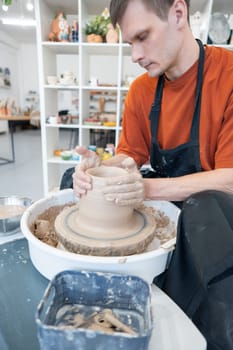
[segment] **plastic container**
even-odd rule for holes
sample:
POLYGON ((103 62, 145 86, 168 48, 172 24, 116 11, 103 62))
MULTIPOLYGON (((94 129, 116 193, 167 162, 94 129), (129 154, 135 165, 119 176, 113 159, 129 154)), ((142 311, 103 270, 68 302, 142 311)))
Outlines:
POLYGON ((146 350, 148 349, 153 327, 151 305, 151 290, 149 285, 143 280, 135 276, 113 274, 107 273, 71 271, 63 271, 55 276, 48 286, 42 299, 37 308, 36 319, 38 330, 38 337, 41 349, 46 350, 104 350, 108 349, 115 350, 146 350), (94 330, 86 327, 87 321, 91 319, 93 314, 100 315, 100 312, 107 309, 111 311, 122 324, 123 324, 135 333, 123 332, 118 328, 111 333, 107 333, 101 329, 94 330), (80 316, 82 320, 81 326, 77 326, 78 321, 80 325, 80 316))

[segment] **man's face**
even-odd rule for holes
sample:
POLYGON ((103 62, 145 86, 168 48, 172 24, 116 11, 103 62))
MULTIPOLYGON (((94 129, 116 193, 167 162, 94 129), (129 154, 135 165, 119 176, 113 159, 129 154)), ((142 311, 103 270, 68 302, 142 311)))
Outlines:
POLYGON ((182 41, 182 33, 176 24, 177 20, 173 6, 170 9, 167 20, 163 21, 153 12, 147 9, 140 0, 131 0, 120 23, 120 27, 122 32, 123 40, 131 45, 132 51, 132 60, 147 70, 149 75, 153 77, 160 75, 160 74, 174 70, 179 61, 179 52, 182 41))

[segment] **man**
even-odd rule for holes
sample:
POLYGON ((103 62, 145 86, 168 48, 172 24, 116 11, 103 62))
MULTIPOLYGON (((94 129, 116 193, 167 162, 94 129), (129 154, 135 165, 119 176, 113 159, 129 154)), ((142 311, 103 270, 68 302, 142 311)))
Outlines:
MULTIPOLYGON (((207 339, 209 350, 233 350, 233 299, 232 295, 233 281, 233 100, 233 52, 221 48, 205 46, 193 37, 188 21, 189 7, 189 0, 111 0, 110 13, 113 25, 120 24, 123 40, 131 45, 133 61, 144 67, 147 72, 133 81, 128 94, 124 108, 122 131, 115 157, 105 162, 106 165, 122 166, 128 169, 128 175, 121 179, 109 179, 106 184, 105 197, 121 205, 136 204, 144 199, 176 201, 185 202, 179 220, 177 232, 177 244, 167 271, 155 281, 186 313, 198 327, 207 339), (153 169, 148 178, 143 178, 137 169, 149 161, 153 169)), ((99 165, 100 161, 96 154, 78 146, 77 151, 83 155, 83 161, 77 166, 73 179, 74 192, 79 196, 84 195, 91 187, 91 178, 85 174, 86 168, 99 165)))
MULTIPOLYGON (((194 38, 189 25, 189 0, 111 0, 110 13, 114 27, 118 22, 121 29, 123 40, 131 45, 133 61, 141 65, 148 72, 134 80, 131 86, 124 107, 122 131, 115 157, 105 162, 106 165, 127 166, 130 174, 121 181, 109 180, 105 191, 106 199, 116 201, 120 205, 135 204, 145 199, 177 201, 183 201, 194 193, 210 189, 218 190, 233 194, 233 53, 225 49, 205 46, 194 38), (137 168, 149 161, 155 171, 150 173, 150 178, 142 178, 137 168)), ((77 151, 83 155, 83 161, 76 169, 73 179, 75 192, 79 197, 91 188, 91 179, 84 173, 87 167, 99 164, 96 155, 82 147, 78 147, 77 151)))

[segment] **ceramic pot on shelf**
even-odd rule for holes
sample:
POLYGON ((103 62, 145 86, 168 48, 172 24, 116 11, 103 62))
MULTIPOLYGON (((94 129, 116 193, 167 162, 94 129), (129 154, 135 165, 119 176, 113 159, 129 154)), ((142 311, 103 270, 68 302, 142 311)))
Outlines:
POLYGON ((94 34, 90 34, 88 35, 87 36, 87 42, 92 43, 102 43, 103 41, 103 37, 100 35, 94 34))

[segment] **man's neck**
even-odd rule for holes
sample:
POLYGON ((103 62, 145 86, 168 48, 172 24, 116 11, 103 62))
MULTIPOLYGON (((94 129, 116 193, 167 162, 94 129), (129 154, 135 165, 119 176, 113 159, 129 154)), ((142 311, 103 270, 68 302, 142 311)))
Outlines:
POLYGON ((170 70, 169 68, 165 73, 166 78, 171 81, 176 79, 182 76, 199 58, 199 54, 200 52, 198 43, 192 35, 191 34, 187 41, 187 37, 184 41, 184 45, 182 46, 182 50, 180 51, 179 56, 175 65, 172 66, 170 70))

